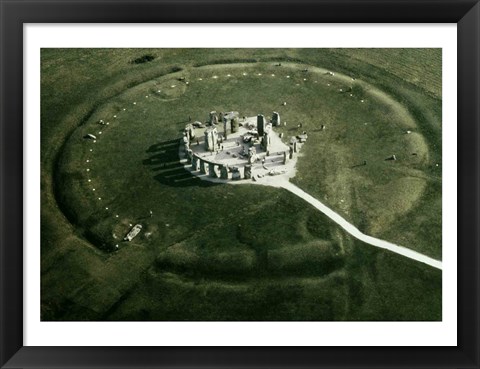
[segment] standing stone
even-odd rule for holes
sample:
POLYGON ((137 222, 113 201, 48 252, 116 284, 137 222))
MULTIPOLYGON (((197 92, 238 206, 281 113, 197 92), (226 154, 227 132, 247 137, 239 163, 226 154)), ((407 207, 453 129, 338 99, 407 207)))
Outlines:
POLYGON ((185 133, 189 140, 190 141, 192 141, 195 137, 195 131, 193 125, 190 123, 186 125, 185 129, 185 133))
POLYGON ((194 171, 198 171, 198 157, 195 155, 193 155, 192 160, 192 170, 194 171))
POLYGON ((187 163, 191 163, 192 161, 193 155, 193 151, 190 149, 188 149, 187 152, 187 163))
POLYGON ((231 132, 234 133, 236 133, 238 131, 239 121, 238 117, 233 117, 230 121, 231 132))
POLYGON ((211 111, 209 114, 209 121, 211 126, 218 124, 218 119, 217 112, 215 111, 211 111))
POLYGON ((290 146, 293 147, 293 150, 296 154, 297 150, 297 139, 294 137, 292 137, 290 141, 290 146))
POLYGON ((272 125, 275 126, 280 126, 281 124, 280 116, 278 112, 273 112, 272 119, 272 125))
POLYGON ((216 150, 218 143, 218 135, 217 130, 216 128, 212 126, 213 127, 208 127, 205 131, 205 150, 208 151, 213 152, 216 150))
POLYGON ((213 178, 217 178, 217 175, 215 171, 215 163, 208 163, 209 167, 209 176, 213 178))
POLYGON ((206 174, 205 161, 204 161, 200 159, 200 171, 202 174, 206 174))
POLYGON ((257 117, 257 130, 260 137, 263 137, 264 134, 265 120, 264 116, 262 114, 258 114, 257 117))
POLYGON ((238 167, 233 167, 232 170, 232 180, 240 180, 241 178, 240 172, 238 167))
POLYGON ((248 162, 249 164, 253 164, 256 160, 257 159, 256 150, 254 146, 253 146, 248 149, 248 162))
POLYGON ((187 136, 185 135, 183 138, 183 148, 185 153, 187 153, 189 149, 189 141, 187 136))
POLYGON ((268 152, 270 148, 271 140, 270 132, 266 131, 265 131, 263 135, 262 142, 261 140, 261 145, 264 150, 268 152))
POLYGON ((294 150, 293 149, 293 145, 290 145, 289 148, 289 159, 293 159, 293 154, 294 150))
POLYGON ((221 179, 228 179, 228 165, 222 165, 220 169, 220 175, 221 179))
POLYGON ((228 120, 224 119, 223 123, 224 133, 224 137, 226 141, 227 138, 227 121, 228 120))
POLYGON ((245 165, 244 174, 244 178, 247 179, 251 179, 252 177, 252 165, 248 164, 249 165, 245 165))

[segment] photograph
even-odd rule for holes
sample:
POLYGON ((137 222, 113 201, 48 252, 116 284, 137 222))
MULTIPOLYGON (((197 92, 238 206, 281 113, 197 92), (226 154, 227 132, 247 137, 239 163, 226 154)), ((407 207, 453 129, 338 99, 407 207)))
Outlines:
POLYGON ((40 321, 219 321, 333 321, 337 322, 442 321, 442 48, 44 48, 40 49, 41 161, 40 321))

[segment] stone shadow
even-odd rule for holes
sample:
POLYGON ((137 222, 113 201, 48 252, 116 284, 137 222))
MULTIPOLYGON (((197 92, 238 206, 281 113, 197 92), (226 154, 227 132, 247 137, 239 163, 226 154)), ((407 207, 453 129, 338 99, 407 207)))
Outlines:
POLYGON ((143 160, 142 165, 149 166, 154 174, 153 178, 162 184, 174 187, 187 187, 191 186, 206 187, 214 186, 219 184, 202 180, 184 168, 184 163, 180 162, 179 154, 180 146, 180 139, 174 139, 157 143, 149 147, 146 151, 148 158, 143 160))

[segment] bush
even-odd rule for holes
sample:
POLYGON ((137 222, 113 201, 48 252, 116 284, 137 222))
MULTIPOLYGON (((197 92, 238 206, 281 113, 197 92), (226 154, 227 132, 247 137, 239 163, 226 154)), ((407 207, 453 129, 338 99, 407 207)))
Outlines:
POLYGON ((151 54, 146 54, 142 56, 133 60, 132 63, 135 64, 140 64, 149 62, 154 60, 155 58, 155 56, 151 54))

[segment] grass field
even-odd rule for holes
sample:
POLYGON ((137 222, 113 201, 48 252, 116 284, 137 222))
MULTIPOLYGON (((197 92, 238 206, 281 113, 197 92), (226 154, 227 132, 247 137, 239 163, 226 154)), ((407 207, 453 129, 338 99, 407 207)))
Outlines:
POLYGON ((281 128, 287 138, 299 132, 298 123, 309 133, 309 140, 303 147, 293 182, 352 222, 365 233, 397 243, 436 258, 441 258, 441 51, 436 49, 321 49, 270 49, 206 50, 184 49, 154 50, 126 49, 45 49, 42 54, 42 320, 437 320, 441 318, 441 272, 354 240, 314 208, 284 190, 254 186, 213 185, 191 177, 178 162, 178 139, 189 117, 203 121, 210 110, 236 110, 247 116, 278 111, 287 125, 281 128), (130 243, 120 241, 133 224, 142 223, 142 234, 130 243), (83 139, 87 133, 96 134, 97 141, 83 139), (395 153, 397 161, 384 160, 395 153), (101 118, 110 125, 97 124, 101 118), (336 76, 324 73, 332 69, 336 76))

